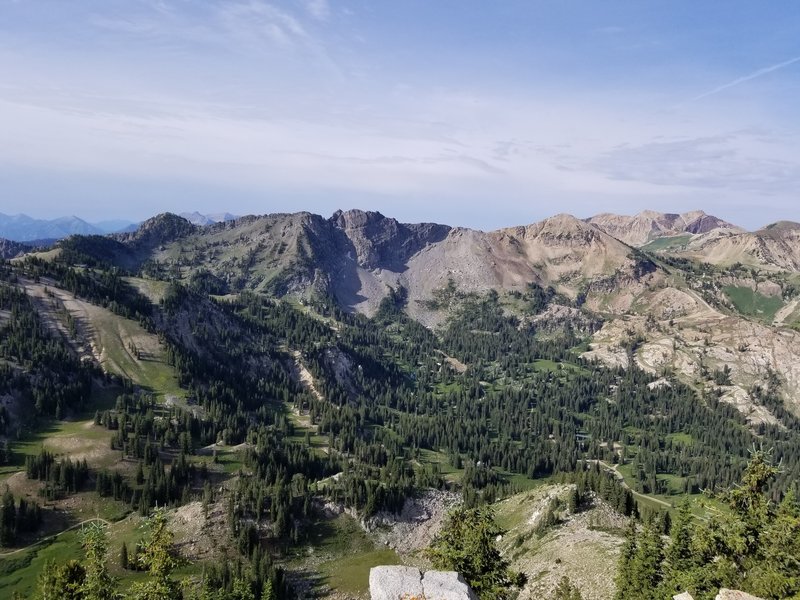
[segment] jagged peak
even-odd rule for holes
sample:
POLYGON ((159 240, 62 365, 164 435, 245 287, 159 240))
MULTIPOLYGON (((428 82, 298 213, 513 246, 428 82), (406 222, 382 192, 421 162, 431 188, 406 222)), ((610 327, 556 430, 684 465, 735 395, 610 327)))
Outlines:
POLYGON ((331 216, 330 221, 337 227, 343 229, 351 229, 363 227, 386 221, 393 224, 398 224, 395 219, 385 217, 382 213, 375 211, 366 211, 359 209, 350 209, 345 211, 339 209, 331 216))

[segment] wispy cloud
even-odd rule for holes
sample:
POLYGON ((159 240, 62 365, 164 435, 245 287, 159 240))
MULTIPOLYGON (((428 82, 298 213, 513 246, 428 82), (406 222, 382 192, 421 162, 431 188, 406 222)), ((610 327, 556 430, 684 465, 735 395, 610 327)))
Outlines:
POLYGON ((800 62, 800 55, 796 57, 762 68, 743 76, 737 78, 724 84, 691 98, 690 102, 694 102, 708 97, 750 81, 800 62))
POLYGON ((320 21, 324 21, 328 19, 330 15, 330 7, 327 0, 303 0, 303 4, 308 13, 315 19, 320 21))
POLYGON ((600 171, 612 180, 644 182, 659 186, 731 191, 775 195, 800 186, 800 163, 786 158, 791 155, 790 147, 780 146, 776 140, 759 133, 740 131, 721 135, 673 140, 659 140, 637 145, 623 145, 603 154, 583 167, 600 171))

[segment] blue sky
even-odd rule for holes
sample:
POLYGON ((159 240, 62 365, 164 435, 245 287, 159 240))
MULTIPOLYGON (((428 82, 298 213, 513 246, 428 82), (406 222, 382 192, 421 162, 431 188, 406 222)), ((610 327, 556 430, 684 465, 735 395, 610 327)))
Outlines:
POLYGON ((137 220, 165 210, 247 214, 307 210, 328 215, 338 208, 370 208, 406 221, 436 221, 485 229, 531 222, 562 211, 585 217, 600 212, 634 213, 646 208, 674 212, 699 208, 752 228, 779 219, 800 220, 800 2, 565 1, 377 0, 227 0, 0 0, 0 212, 46 217, 75 214, 91 220, 125 217, 137 220))

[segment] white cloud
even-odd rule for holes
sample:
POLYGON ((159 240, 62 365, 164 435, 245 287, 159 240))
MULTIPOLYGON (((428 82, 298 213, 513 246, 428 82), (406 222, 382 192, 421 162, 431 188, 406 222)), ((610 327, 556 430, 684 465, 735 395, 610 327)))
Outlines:
POLYGON ((313 18, 320 21, 326 21, 330 15, 330 7, 327 0, 303 0, 304 7, 313 18))

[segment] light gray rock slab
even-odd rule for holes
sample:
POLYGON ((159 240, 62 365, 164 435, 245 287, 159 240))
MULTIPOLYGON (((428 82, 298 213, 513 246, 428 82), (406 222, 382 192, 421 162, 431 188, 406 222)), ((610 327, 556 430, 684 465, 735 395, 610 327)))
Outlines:
POLYGON ((413 598, 420 600, 425 596, 422 584, 422 575, 419 569, 414 567, 394 566, 380 566, 371 568, 369 579, 371 600, 409 600, 413 598))
POLYGON ((673 600, 694 600, 692 596, 687 592, 683 592, 683 593, 676 595, 673 596, 673 600))
POLYGON ((477 600, 476 595, 458 572, 432 571, 428 571, 423 575, 422 584, 425 600, 477 600))
POLYGON ((763 600, 759 598, 744 592, 726 589, 722 588, 719 593, 716 597, 716 600, 763 600))

